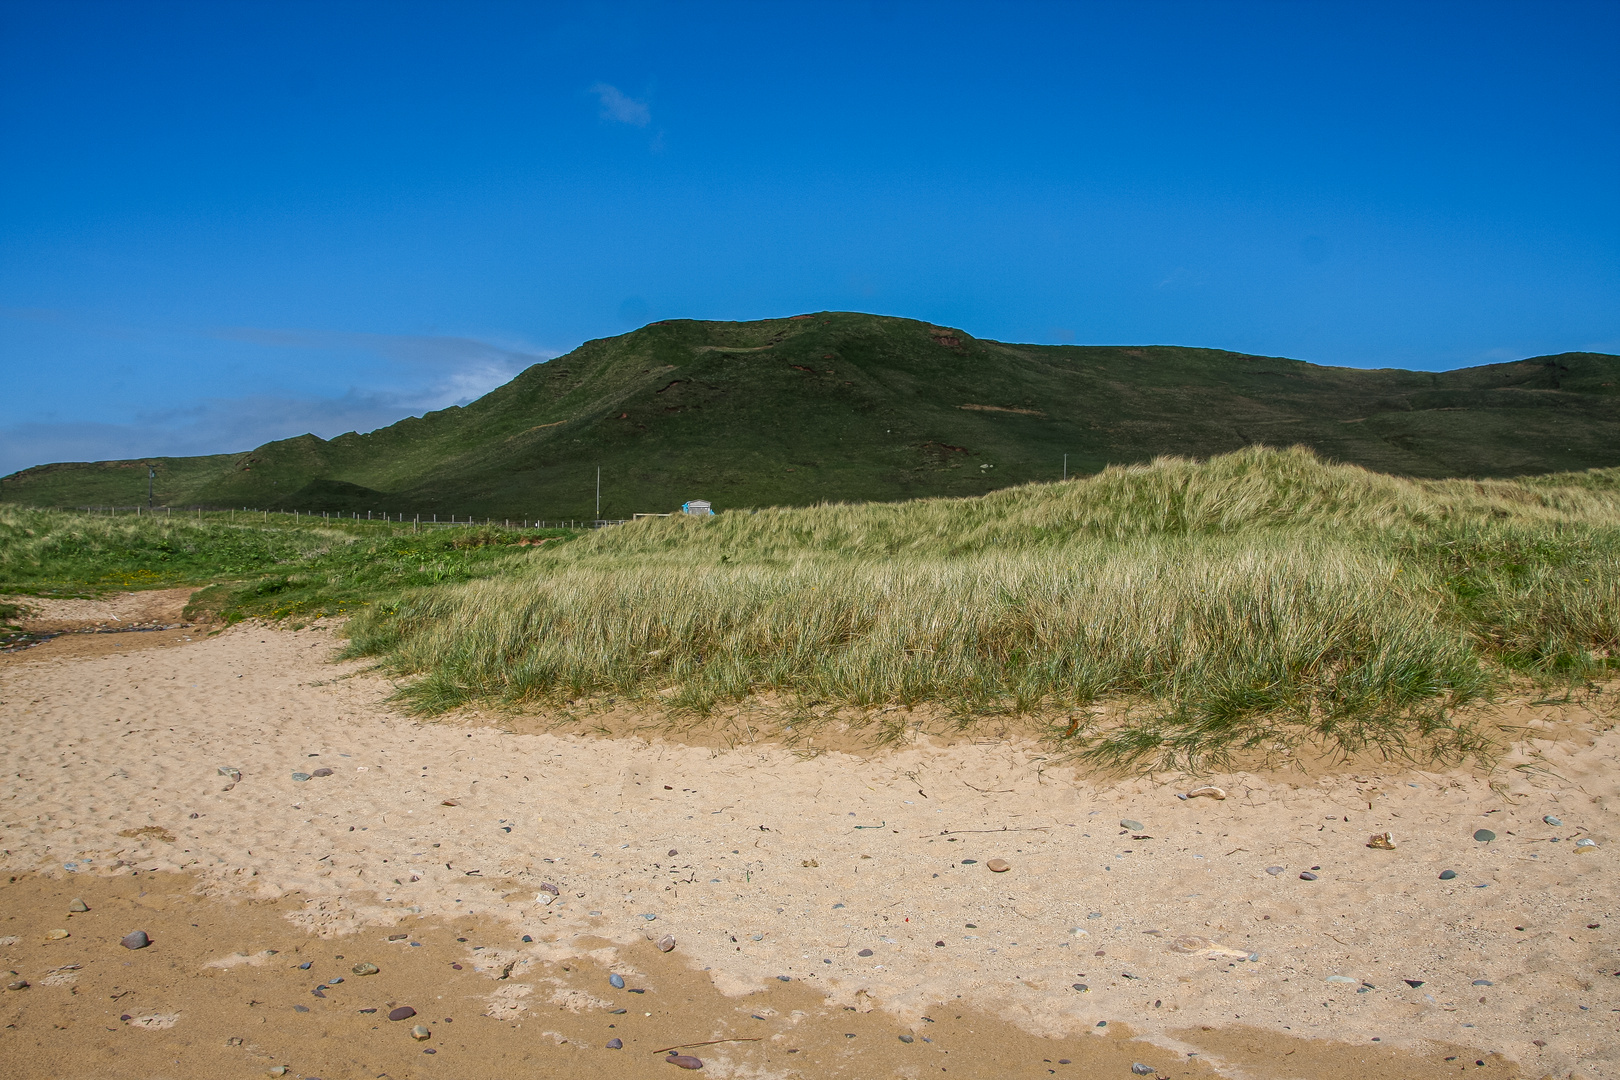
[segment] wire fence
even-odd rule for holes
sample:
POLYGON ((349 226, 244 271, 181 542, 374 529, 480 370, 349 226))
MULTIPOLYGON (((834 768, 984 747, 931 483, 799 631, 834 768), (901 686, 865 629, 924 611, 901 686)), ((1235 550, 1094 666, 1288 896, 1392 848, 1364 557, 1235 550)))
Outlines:
POLYGON ((267 521, 272 519, 371 522, 413 525, 413 530, 466 527, 524 529, 591 529, 623 524, 630 519, 497 519, 490 517, 479 519, 470 515, 465 520, 453 514, 441 521, 437 514, 422 516, 368 510, 363 516, 357 511, 322 511, 272 510, 247 507, 221 509, 204 507, 150 507, 137 504, 129 506, 78 506, 75 510, 95 514, 173 517, 175 513, 195 517, 226 515, 230 518, 258 516, 267 521))

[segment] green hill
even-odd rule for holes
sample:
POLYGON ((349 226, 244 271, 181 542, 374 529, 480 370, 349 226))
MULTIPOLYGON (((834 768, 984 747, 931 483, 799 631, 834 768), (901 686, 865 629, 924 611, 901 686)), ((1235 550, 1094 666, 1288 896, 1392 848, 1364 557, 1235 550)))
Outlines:
POLYGON ((1066 453, 1071 475, 1169 454, 1205 457, 1253 445, 1308 445, 1327 458, 1414 477, 1502 477, 1620 465, 1620 356, 1577 352, 1440 373, 1322 367, 1295 360, 1183 347, 1046 346, 1005 344, 917 321, 853 313, 828 312, 752 323, 668 321, 597 341, 526 371, 480 400, 328 442, 308 434, 237 454, 39 466, 4 478, 0 500, 39 507, 144 503, 147 460, 156 467, 158 504, 556 519, 592 516, 597 466, 601 467, 603 517, 670 511, 689 498, 709 499, 719 508, 975 495, 1027 481, 1059 478, 1066 453))

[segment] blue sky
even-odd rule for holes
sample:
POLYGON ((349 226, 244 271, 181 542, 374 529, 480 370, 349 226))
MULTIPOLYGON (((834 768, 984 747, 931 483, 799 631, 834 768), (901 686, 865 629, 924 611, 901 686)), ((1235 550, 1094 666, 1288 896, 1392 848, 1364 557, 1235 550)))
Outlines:
POLYGON ((46 461, 242 450, 272 438, 362 430, 479 395, 535 361, 657 318, 751 319, 833 308, 907 315, 1010 341, 1204 345, 1343 365, 1446 368, 1574 349, 1620 352, 1620 5, 1604 3, 641 4, 437 3, 0 3, 0 472, 46 461))

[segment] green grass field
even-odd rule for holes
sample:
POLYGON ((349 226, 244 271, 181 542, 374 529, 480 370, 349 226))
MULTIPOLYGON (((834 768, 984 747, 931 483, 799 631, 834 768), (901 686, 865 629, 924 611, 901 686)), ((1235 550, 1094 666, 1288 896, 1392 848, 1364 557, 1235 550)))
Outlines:
POLYGON ((0 507, 0 596, 83 597, 107 592, 186 586, 194 588, 193 611, 234 621, 249 616, 301 619, 343 615, 402 591, 467 581, 515 569, 537 541, 558 542, 571 535, 564 531, 466 527, 415 530, 410 524, 312 519, 284 514, 107 515, 0 507))
POLYGON ((107 518, 13 510, 0 516, 0 594, 220 582, 200 598, 227 617, 350 614, 350 655, 371 657, 404 680, 403 701, 428 714, 471 703, 527 708, 627 701, 692 721, 767 694, 803 728, 852 715, 876 744, 905 731, 907 706, 927 705, 969 725, 986 717, 1026 716, 1068 752, 1117 767, 1210 766, 1244 753, 1300 743, 1428 757, 1489 753, 1470 708, 1516 678, 1566 685, 1610 674, 1620 643, 1620 468, 1500 481, 1406 480, 1324 462, 1308 451, 1250 449, 1201 462, 1169 458, 1062 483, 1024 485, 973 498, 729 512, 710 519, 657 518, 520 549, 513 531, 461 529, 418 535, 396 524, 107 518))

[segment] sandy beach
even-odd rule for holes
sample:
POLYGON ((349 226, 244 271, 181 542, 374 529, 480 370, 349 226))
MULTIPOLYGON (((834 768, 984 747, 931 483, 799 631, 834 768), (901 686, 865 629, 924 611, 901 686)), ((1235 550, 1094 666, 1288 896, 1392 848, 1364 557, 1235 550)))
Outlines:
MULTIPOLYGON (((686 1044, 713 1077, 1127 1076, 1352 1077, 1433 1075, 1620 1078, 1620 928, 1618 687, 1498 702, 1500 721, 1518 740, 1491 771, 1315 762, 1268 772, 1122 779, 1090 777, 1023 738, 917 739, 881 753, 810 753, 766 740, 728 748, 553 730, 491 712, 417 720, 389 705, 390 682, 333 656, 334 629, 244 625, 69 635, 0 658, 0 737, 6 775, 0 822, 6 884, 0 955, 14 989, 1 993, 0 1077, 284 1075, 333 1077, 674 1075, 662 1050, 686 1044), (153 939, 140 951, 118 947, 136 929, 153 939), (1209 785, 1226 795, 1177 798, 1209 785), (1393 850, 1368 846, 1387 830, 1393 850)), ((126 617, 115 600, 40 614, 65 628, 126 617)), ((176 624, 183 594, 138 601, 147 625, 176 624)))

